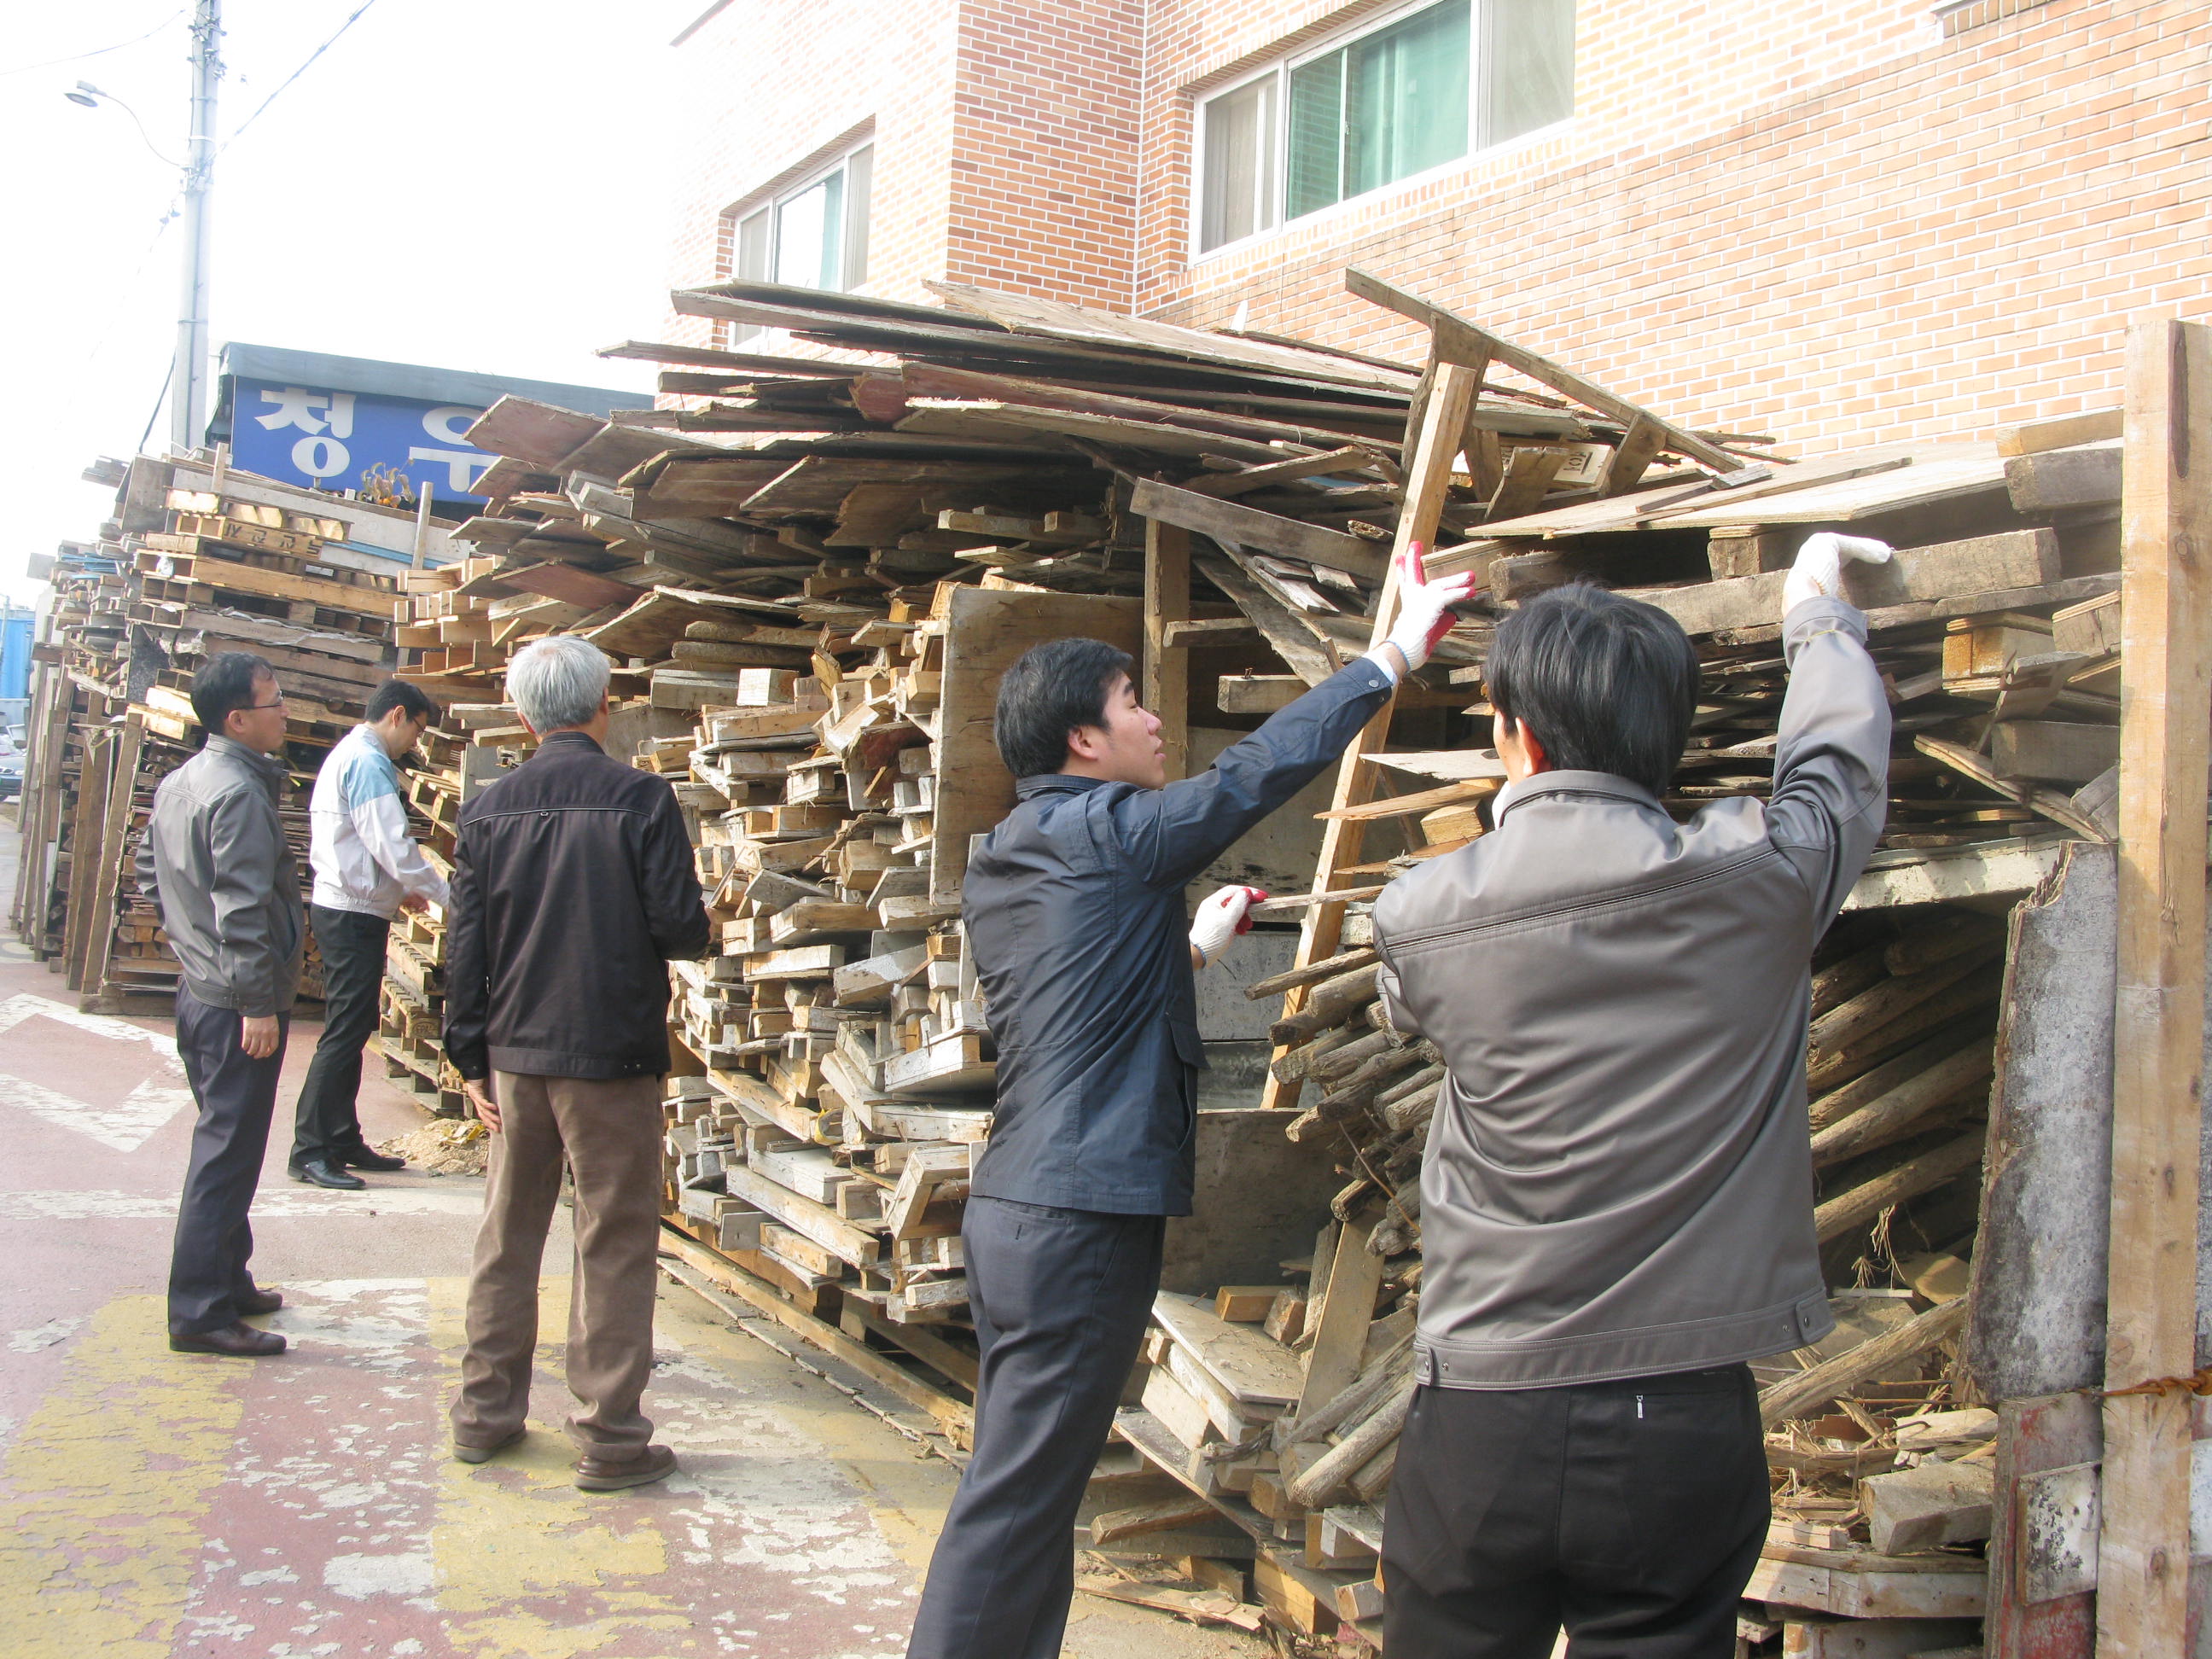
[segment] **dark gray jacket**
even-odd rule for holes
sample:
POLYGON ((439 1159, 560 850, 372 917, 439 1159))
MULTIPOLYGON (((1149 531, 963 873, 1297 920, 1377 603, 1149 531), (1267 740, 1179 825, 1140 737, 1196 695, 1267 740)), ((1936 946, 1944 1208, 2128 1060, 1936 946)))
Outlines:
POLYGON ((1832 1328, 1814 1233, 1805 1079, 1810 953, 1869 857, 1883 823, 1890 714, 1857 610, 1823 598, 1793 608, 1784 633, 1791 670, 1770 801, 1723 799, 1678 826, 1640 785, 1597 772, 1547 772, 1514 787, 1493 833, 1391 884, 1375 908, 1387 1010, 1399 1031, 1428 1035, 1449 1066, 1426 1147, 1421 1191, 1425 1267, 1416 1346, 1422 1378, 1446 1386, 1489 1389, 1551 1385, 1707 1367, 1808 1345, 1832 1328))
POLYGON ((478 793, 460 812, 447 917, 447 992, 442 1032, 448 1057, 464 1079, 480 1080, 496 1072, 602 1080, 665 1074, 670 1067, 667 961, 701 957, 714 941, 684 817, 668 781, 608 757, 586 732, 571 729, 548 732, 533 757, 478 793))
POLYGON ((300 879, 279 817, 287 771, 283 763, 218 734, 157 786, 149 828, 137 857, 139 889, 157 905, 190 993, 203 1003, 258 1018, 286 1012, 295 1003, 305 937, 300 879))
POLYGON ((1334 761, 1381 705, 1392 684, 1382 670, 1363 658, 1326 680, 1224 750, 1207 772, 1154 790, 1055 773, 1019 779, 1017 806, 983 841, 963 878, 963 915, 998 1050, 996 1118, 970 1191, 988 1197, 1112 1213, 1179 1215, 1191 1212, 1196 1072, 1206 1065, 1197 1025, 1184 889, 1224 851, 1334 761))

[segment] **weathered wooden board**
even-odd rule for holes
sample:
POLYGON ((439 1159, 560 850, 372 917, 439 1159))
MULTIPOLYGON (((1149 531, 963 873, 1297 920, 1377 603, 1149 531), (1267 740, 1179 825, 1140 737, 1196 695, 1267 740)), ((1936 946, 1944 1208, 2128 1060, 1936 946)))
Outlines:
MULTIPOLYGON (((1848 597, 1863 610, 1869 610, 2009 588, 2035 586, 2060 578, 2059 542, 2055 532, 2037 528, 1902 551, 1883 565, 1851 562, 1844 572, 1848 597)), ((1635 596, 1665 610, 1693 635, 1773 623, 1781 618, 1787 571, 1776 571, 1692 587, 1637 591, 1635 596)))
POLYGON ((2111 847, 2068 842, 2050 879, 2012 914, 2009 971, 1997 1037, 1980 1227, 1973 1257, 1976 1304, 1964 1349, 1965 1364, 1984 1396, 1994 1400, 2033 1397, 2094 1385, 2102 1374, 2109 1198, 2116 889, 2115 855, 2111 847))
POLYGON ((1137 599, 961 587, 951 595, 938 720, 939 735, 930 896, 938 902, 957 902, 971 836, 990 830, 1015 803, 1014 780, 1001 762, 992 734, 995 701, 1001 677, 1024 651, 1052 639, 1079 635, 1101 639, 1139 658, 1142 641, 1141 601, 1137 599))
POLYGON ((1253 1326, 1222 1320, 1204 1299, 1162 1291, 1156 1299, 1153 1316, 1197 1364, 1219 1387, 1244 1406, 1286 1406, 1299 1397, 1302 1369, 1296 1354, 1253 1326))

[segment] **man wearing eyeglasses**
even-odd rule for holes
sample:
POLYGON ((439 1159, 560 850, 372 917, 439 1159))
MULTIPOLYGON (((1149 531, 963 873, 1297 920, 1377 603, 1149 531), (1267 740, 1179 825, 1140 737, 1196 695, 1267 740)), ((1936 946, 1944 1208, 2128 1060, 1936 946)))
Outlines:
POLYGON ((195 677, 191 701, 208 738, 200 751, 160 782, 137 865, 141 889, 156 905, 183 971, 176 994, 177 1045, 199 1111, 174 1234, 168 1296, 169 1346, 175 1351, 257 1358, 283 1352, 285 1338, 242 1322, 282 1306, 282 1293, 257 1287, 248 1269, 252 1240, 247 1218, 264 1159, 306 938, 300 884, 279 814, 288 773, 279 756, 286 738, 286 705, 270 664, 255 654, 224 652, 209 659, 195 677))

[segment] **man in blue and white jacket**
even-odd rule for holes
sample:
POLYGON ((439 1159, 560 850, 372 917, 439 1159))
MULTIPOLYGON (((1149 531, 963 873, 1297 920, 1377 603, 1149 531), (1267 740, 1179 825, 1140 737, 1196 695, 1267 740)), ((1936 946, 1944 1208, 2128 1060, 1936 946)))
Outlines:
POLYGON ((295 1141, 288 1164, 294 1180, 332 1188, 359 1189, 366 1186, 353 1170, 395 1170, 405 1161, 374 1152, 364 1142, 356 1108, 363 1048, 376 1026, 390 926, 398 910, 447 903, 447 885, 410 837, 396 761, 410 750, 438 713, 435 703, 416 686, 394 678, 378 690, 367 704, 366 720, 333 748, 318 775, 311 801, 312 927, 320 949, 326 1003, 325 1023, 296 1106, 295 1141))

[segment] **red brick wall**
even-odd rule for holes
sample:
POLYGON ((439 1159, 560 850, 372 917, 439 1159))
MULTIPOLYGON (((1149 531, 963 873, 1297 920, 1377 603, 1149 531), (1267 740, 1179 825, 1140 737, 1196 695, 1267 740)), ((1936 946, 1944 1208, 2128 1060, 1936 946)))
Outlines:
POLYGON ((1324 9, 1253 1, 1218 10, 1190 0, 1161 0, 1154 8, 1139 301, 1146 313, 1204 326, 1226 323, 1247 303, 1250 325, 1413 356, 1420 346, 1410 326, 1340 292, 1340 269, 1352 262, 1431 295, 1680 420, 1775 431, 1812 451, 1860 441, 1964 434, 2009 420, 2117 403, 2124 318, 2148 304, 2212 318, 2212 250, 2204 241, 2212 11, 2191 0, 2071 0, 1997 4, 1939 22, 1922 0, 1666 6, 1646 0, 1583 0, 1579 21, 1577 117, 1571 125, 1193 263, 1187 250, 1190 92, 1228 80, 1273 28, 1279 40, 1324 9))
POLYGON ((954 185, 947 266, 951 280, 1045 295, 1124 312, 1132 301, 1139 88, 1144 46, 1144 0, 974 0, 963 7, 951 165, 954 185))
MULTIPOLYGON (((667 164, 679 168, 669 281, 675 287, 708 283, 730 274, 729 211, 852 139, 872 118, 875 146, 869 291, 905 299, 927 298, 921 280, 944 277, 953 193, 951 142, 961 7, 955 0, 735 0, 679 51, 680 83, 672 87, 667 164)), ((699 319, 671 318, 668 338, 684 343, 708 343, 713 325, 699 319)))
POLYGON ((1685 422, 1773 430, 1810 451, 1892 437, 1951 435, 2117 401, 2124 320, 2146 304, 2212 318, 2212 253, 2204 239, 2212 9, 2191 0, 1581 0, 1573 122, 1207 257, 1191 258, 1188 204, 1193 100, 1283 49, 1381 10, 1374 0, 738 0, 684 48, 708 138, 687 150, 674 277, 711 279, 725 210, 870 118, 878 138, 871 291, 909 299, 939 276, 1211 326, 1249 307, 1249 325, 1413 356, 1420 344, 1410 326, 1340 292, 1341 267, 1364 263, 1685 422))

